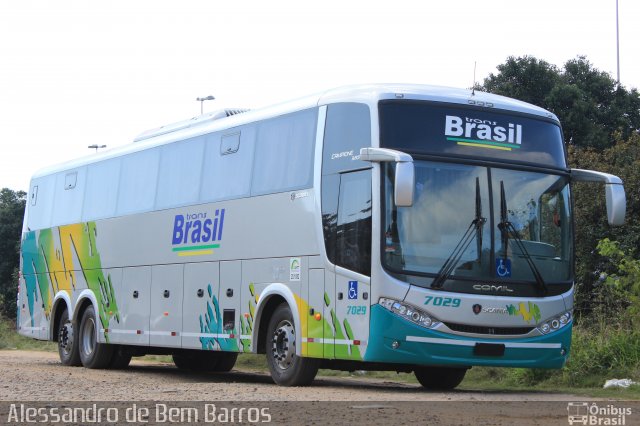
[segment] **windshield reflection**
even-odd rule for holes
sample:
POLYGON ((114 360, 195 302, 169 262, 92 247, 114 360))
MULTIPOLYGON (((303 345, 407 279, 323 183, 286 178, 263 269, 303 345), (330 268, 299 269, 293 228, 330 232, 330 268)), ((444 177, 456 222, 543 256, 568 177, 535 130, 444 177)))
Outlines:
POLYGON ((449 277, 500 280, 523 280, 535 282, 544 287, 545 283, 562 282, 570 279, 571 237, 568 181, 563 176, 490 168, 478 166, 417 161, 415 165, 416 184, 414 206, 397 208, 393 204, 393 165, 385 165, 384 257, 385 266, 395 271, 435 277, 434 286, 449 277), (497 225, 507 222, 513 226, 513 232, 507 235, 497 225), (501 185, 504 189, 504 217, 501 217, 501 185))

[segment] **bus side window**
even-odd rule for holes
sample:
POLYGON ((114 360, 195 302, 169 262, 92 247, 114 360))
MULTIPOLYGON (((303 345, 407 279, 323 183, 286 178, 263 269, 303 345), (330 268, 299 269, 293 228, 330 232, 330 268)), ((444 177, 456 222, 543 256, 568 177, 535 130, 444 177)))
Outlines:
POLYGON ((371 167, 370 163, 359 160, 360 148, 371 146, 371 124, 369 107, 365 104, 351 103, 340 103, 328 105, 324 139, 322 173, 324 175, 371 167))

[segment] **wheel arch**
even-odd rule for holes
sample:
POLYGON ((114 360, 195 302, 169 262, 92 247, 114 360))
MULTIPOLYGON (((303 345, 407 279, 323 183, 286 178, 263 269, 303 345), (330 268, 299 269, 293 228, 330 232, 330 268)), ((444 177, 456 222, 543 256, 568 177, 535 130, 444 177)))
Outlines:
MULTIPOLYGON (((288 305, 292 313, 295 329, 296 339, 297 343, 302 341, 302 333, 299 309, 294 295, 290 288, 280 283, 274 283, 266 287, 261 293, 256 307, 255 322, 253 330, 252 345, 252 351, 256 353, 266 353, 267 329, 270 319, 274 311, 280 304, 285 303, 288 305)), ((301 356, 301 344, 296 344, 296 355, 301 356)))
POLYGON ((51 315, 49 331, 49 336, 48 340, 57 341, 59 328, 60 318, 65 308, 71 317, 73 311, 72 306, 71 299, 69 295, 66 291, 59 291, 54 298, 53 305, 51 311, 51 315))
MULTIPOLYGON (((84 312, 88 306, 93 305, 96 315, 99 315, 98 306, 97 300, 94 294, 91 290, 85 289, 79 294, 74 311, 72 320, 75 324, 79 324, 80 321, 84 312)), ((96 320, 99 321, 99 318, 96 320)), ((100 335, 100 333, 97 334, 100 335)))

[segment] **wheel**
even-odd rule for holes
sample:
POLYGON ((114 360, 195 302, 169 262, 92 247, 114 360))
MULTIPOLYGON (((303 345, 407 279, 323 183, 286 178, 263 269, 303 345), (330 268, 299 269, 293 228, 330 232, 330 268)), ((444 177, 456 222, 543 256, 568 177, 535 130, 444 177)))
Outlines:
POLYGON ((78 341, 77 336, 74 335, 74 329, 73 324, 69 318, 68 310, 66 308, 61 315, 58 330, 58 348, 60 360, 63 365, 72 366, 80 366, 81 364, 80 356, 78 346, 78 341))
POLYGON ((196 352, 175 354, 172 356, 174 363, 179 369, 193 371, 218 372, 229 372, 233 367, 237 359, 238 353, 234 352, 206 351, 200 351, 196 352))
POLYGON ((114 348, 112 358, 110 363, 108 367, 110 369, 126 369, 131 361, 132 355, 131 351, 125 346, 119 345, 114 348))
POLYGON ((113 346, 108 344, 102 344, 97 341, 98 325, 97 327, 95 311, 93 306, 89 306, 84 312, 80 323, 79 336, 79 348, 80 358, 83 366, 93 369, 100 369, 108 367, 112 359, 113 351, 113 346))
POLYGON ((424 388, 431 390, 451 390, 458 386, 463 380, 467 370, 466 368, 429 367, 419 367, 414 370, 414 373, 417 379, 424 388))
POLYGON ((286 386, 304 386, 310 384, 314 379, 319 367, 320 360, 312 358, 303 358, 296 355, 296 340, 295 325, 291 311, 287 304, 282 304, 277 307, 270 320, 267 331, 267 342, 266 353, 269 370, 273 379, 276 384, 286 386))
POLYGON ((215 358, 217 358, 217 362, 215 362, 214 367, 207 371, 218 372, 229 372, 234 366, 236 362, 238 356, 238 352, 215 352, 215 358))
POLYGON ((194 368, 195 363, 193 359, 191 357, 184 355, 173 354, 172 357, 174 363, 178 369, 185 370, 193 370, 194 368))

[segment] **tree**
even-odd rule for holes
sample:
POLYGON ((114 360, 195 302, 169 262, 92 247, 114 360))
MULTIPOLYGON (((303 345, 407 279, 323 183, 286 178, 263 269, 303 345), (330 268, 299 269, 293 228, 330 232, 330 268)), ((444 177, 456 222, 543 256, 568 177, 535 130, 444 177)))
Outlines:
POLYGON ((19 253, 22 225, 26 200, 26 193, 22 191, 13 191, 7 188, 3 188, 0 192, 0 313, 10 318, 15 318, 16 314, 17 271, 19 266, 19 253))
POLYGON ((618 84, 607 73, 599 71, 583 56, 567 61, 561 69, 530 56, 518 57, 509 57, 504 64, 498 65, 498 73, 489 75, 478 89, 515 98, 538 105, 555 113, 562 124, 571 167, 599 170, 617 175, 624 181, 627 198, 626 225, 614 229, 607 224, 603 187, 589 183, 575 183, 572 187, 575 202, 574 211, 576 227, 576 310, 589 315, 594 310, 601 312, 620 311, 621 306, 610 286, 604 286, 601 278, 616 272, 616 261, 596 249, 599 241, 605 238, 615 241, 620 250, 629 253, 640 246, 640 135, 640 95, 636 89, 628 90, 618 84))
POLYGON ((607 223, 603 187, 588 183, 577 183, 572 186, 575 201, 574 210, 576 221, 576 256, 577 306, 584 311, 589 312, 600 303, 606 303, 602 310, 606 310, 611 307, 609 302, 603 302, 601 291, 606 290, 598 285, 601 274, 609 274, 615 271, 616 265, 605 256, 600 256, 595 249, 599 241, 606 238, 616 241, 620 249, 626 252, 631 252, 640 246, 640 135, 636 133, 623 141, 620 134, 616 134, 612 146, 600 152, 592 148, 568 147, 569 161, 572 166, 578 168, 599 170, 617 175, 624 181, 627 203, 625 225, 621 227, 610 227, 607 223))
POLYGON ((505 63, 497 66, 498 74, 491 74, 478 89, 519 99, 547 109, 556 114, 562 123, 565 141, 569 144, 584 147, 590 147, 601 150, 611 145, 614 133, 618 133, 625 139, 640 129, 640 95, 636 89, 627 90, 621 86, 608 74, 597 69, 584 57, 580 56, 565 63, 562 71, 545 61, 528 56, 522 57, 509 57, 505 63))
POLYGON ((545 98, 558 83, 561 77, 558 69, 554 66, 543 60, 539 60, 530 56, 522 57, 509 57, 505 63, 497 66, 499 72, 497 75, 491 74, 484 80, 484 84, 478 88, 484 91, 514 98, 540 106, 545 105, 545 98))

